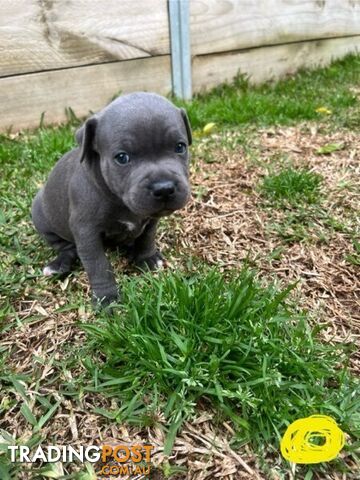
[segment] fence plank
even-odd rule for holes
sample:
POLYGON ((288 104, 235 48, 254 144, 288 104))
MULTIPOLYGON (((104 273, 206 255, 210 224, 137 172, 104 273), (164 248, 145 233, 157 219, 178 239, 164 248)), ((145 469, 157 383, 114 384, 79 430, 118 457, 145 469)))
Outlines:
POLYGON ((289 43, 299 41, 357 35, 360 34, 360 2, 356 0, 191 0, 190 7, 191 42, 193 55, 228 51, 246 48, 289 43))
POLYGON ((108 0, 99 2, 94 0, 13 0, 9 1, 0 1, 0 76, 47 70, 120 60, 169 54, 169 32, 166 0, 152 0, 150 9, 148 0, 108 0))
POLYGON ((153 91, 166 95, 171 91, 170 55, 161 56, 82 67, 10 77, 0 78, 0 104, 3 112, 0 118, 0 131, 12 127, 13 132, 22 128, 35 127, 39 125, 41 114, 45 111, 45 123, 51 123, 66 121, 65 108, 70 106, 78 116, 86 116, 90 110, 95 111, 99 110, 111 100, 114 95, 131 91, 140 90, 153 91))
POLYGON ((286 75, 295 73, 299 68, 324 66, 334 60, 352 52, 360 52, 360 36, 353 37, 294 43, 276 46, 258 48, 236 52, 199 56, 195 57, 193 61, 193 90, 197 92, 211 88, 226 80, 230 80, 239 72, 248 75, 251 83, 259 83, 273 79, 277 79, 286 75))

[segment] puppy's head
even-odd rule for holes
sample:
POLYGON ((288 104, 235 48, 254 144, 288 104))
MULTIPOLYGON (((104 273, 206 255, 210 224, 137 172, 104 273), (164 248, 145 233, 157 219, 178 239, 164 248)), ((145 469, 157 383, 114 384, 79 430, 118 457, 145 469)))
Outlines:
POLYGON ((81 161, 92 162, 99 162, 101 173, 108 187, 132 212, 141 217, 158 217, 166 215, 184 206, 191 194, 188 181, 189 146, 192 140, 190 126, 185 110, 176 107, 163 97, 155 94, 140 92, 119 97, 100 112, 87 120, 77 133, 76 137, 81 148, 81 161))

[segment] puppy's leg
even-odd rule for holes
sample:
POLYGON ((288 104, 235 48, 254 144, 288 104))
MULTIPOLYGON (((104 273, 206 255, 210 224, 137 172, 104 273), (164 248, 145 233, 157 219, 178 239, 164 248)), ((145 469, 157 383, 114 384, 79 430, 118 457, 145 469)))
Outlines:
POLYGON ((143 269, 147 268, 151 270, 161 269, 165 264, 165 259, 156 247, 155 242, 155 238, 158 221, 156 220, 151 220, 142 233, 135 241, 132 250, 131 259, 137 267, 143 269))
POLYGON ((61 238, 54 233, 45 232, 41 234, 46 240, 53 248, 59 252, 58 256, 46 266, 44 267, 43 271, 44 275, 49 276, 56 274, 59 275, 65 275, 70 273, 78 257, 75 245, 61 238))
POLYGON ((65 275, 70 272, 77 258, 76 246, 72 243, 63 239, 52 231, 51 233, 51 228, 45 215, 44 214, 42 206, 42 190, 40 190, 34 200, 32 207, 32 219, 36 228, 39 233, 47 242, 50 246, 59 252, 58 256, 43 269, 44 275, 49 276, 55 274, 65 275))
POLYGON ((71 228, 75 239, 77 252, 87 274, 92 290, 93 298, 93 302, 96 306, 99 302, 102 306, 106 306, 118 299, 119 295, 114 275, 110 264, 105 254, 103 245, 100 233, 95 230, 93 226, 84 226, 79 222, 71 221, 71 228))

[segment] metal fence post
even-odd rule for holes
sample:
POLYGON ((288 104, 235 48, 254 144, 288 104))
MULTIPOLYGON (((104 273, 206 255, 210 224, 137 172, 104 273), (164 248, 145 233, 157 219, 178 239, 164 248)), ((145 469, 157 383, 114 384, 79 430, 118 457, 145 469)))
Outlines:
POLYGON ((171 49, 172 75, 173 94, 185 100, 190 100, 192 96, 191 65, 190 37, 189 18, 189 0, 168 0, 170 29, 171 49))

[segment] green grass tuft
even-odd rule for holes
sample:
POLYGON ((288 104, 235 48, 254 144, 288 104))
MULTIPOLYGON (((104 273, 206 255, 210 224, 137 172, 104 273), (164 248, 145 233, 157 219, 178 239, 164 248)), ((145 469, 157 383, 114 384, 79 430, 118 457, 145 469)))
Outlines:
POLYGON ((256 86, 250 86, 246 78, 240 75, 231 83, 221 85, 208 92, 196 95, 191 102, 182 102, 177 100, 178 105, 186 106, 193 129, 201 128, 209 122, 214 122, 219 125, 238 125, 244 123, 253 123, 262 125, 281 124, 290 124, 301 121, 332 119, 334 116, 339 124, 352 128, 359 126, 359 116, 351 110, 359 105, 356 94, 353 90, 353 86, 358 84, 360 73, 360 56, 350 55, 343 59, 336 61, 329 66, 321 69, 300 71, 293 76, 281 80, 275 83, 271 82, 256 86), (320 109, 324 109, 327 113, 322 113, 320 109))
POLYGON ((264 177, 260 190, 264 197, 278 204, 296 206, 300 204, 314 204, 319 202, 321 197, 321 187, 323 179, 321 175, 305 169, 296 169, 289 167, 276 174, 270 174, 264 177))
POLYGON ((123 300, 121 314, 98 319, 96 323, 84 325, 92 353, 84 362, 94 376, 94 390, 117 397, 120 404, 119 410, 111 413, 111 417, 121 422, 126 420, 146 424, 151 423, 159 411, 164 412, 169 427, 167 445, 169 454, 175 433, 183 421, 195 412, 199 401, 209 402, 236 426, 237 440, 241 443, 250 442, 259 449, 264 443, 269 450, 273 444, 278 450, 278 441, 288 424, 298 418, 317 413, 328 414, 336 418, 345 430, 356 437, 360 437, 360 420, 355 413, 359 406, 360 383, 351 379, 344 364, 346 347, 327 345, 316 339, 317 329, 310 329, 304 316, 296 313, 287 300, 291 288, 281 291, 273 285, 263 288, 247 268, 226 277, 218 271, 211 269, 191 276, 178 273, 168 273, 155 277, 149 275, 125 280, 123 286, 123 300), (99 365, 99 352, 104 364, 99 365))
POLYGON ((346 255, 345 258, 347 262, 354 265, 359 265, 360 267, 360 242, 358 241, 354 238, 352 241, 353 253, 346 255))

